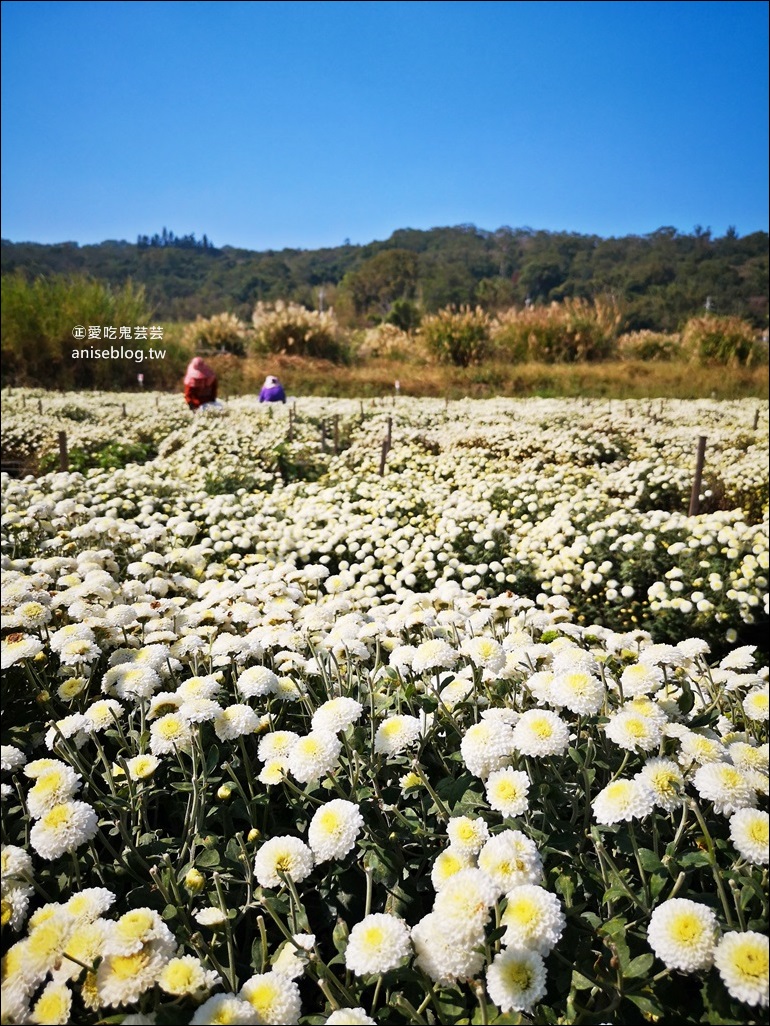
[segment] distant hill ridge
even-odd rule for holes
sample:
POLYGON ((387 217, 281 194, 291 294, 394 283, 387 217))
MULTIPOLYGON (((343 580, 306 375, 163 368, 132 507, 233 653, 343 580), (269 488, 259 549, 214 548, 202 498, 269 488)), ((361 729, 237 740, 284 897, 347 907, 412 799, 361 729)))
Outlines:
POLYGON ((426 313, 448 305, 479 304, 490 310, 527 302, 542 303, 577 297, 613 296, 623 306, 626 329, 676 330, 688 316, 705 311, 742 316, 761 329, 768 324, 768 233, 760 231, 741 237, 731 228, 719 239, 698 226, 688 235, 666 226, 647 235, 612 238, 510 227, 487 231, 470 224, 424 230, 398 229, 387 240, 310 250, 294 249, 255 251, 227 246, 216 247, 207 237, 178 236, 164 228, 160 235, 139 236, 136 243, 112 240, 90 245, 1 241, 0 271, 28 276, 85 275, 119 286, 129 279, 145 286, 156 320, 187 320, 228 310, 247 319, 257 301, 293 300, 314 308, 334 306, 345 313, 350 323, 371 323, 386 315, 395 302, 407 300, 426 313))

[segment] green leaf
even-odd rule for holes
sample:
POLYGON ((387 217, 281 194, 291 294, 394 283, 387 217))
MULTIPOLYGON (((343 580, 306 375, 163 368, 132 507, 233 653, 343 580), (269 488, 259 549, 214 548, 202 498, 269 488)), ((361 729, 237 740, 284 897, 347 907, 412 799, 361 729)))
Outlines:
POLYGON ((651 849, 645 848, 639 848, 639 858, 643 869, 650 872, 664 868, 663 864, 657 855, 651 849))
POLYGON ((665 1011, 655 999, 642 995, 627 995, 627 998, 639 1008, 646 1017, 660 1018, 665 1016, 665 1011))
POLYGON ((196 856, 195 862, 198 867, 205 868, 211 868, 219 865, 220 861, 220 857, 218 851, 215 849, 206 849, 196 856))
POLYGON ((654 956, 651 952, 636 957, 630 961, 624 970, 623 975, 628 978, 636 978, 646 976, 654 961, 654 956))
POLYGON ((704 852, 700 851, 689 852, 681 856, 679 861, 682 866, 688 868, 704 866, 708 866, 710 862, 709 856, 704 852))
POLYGON ((584 990, 591 989, 594 985, 591 981, 581 974, 579 970, 573 970, 572 975, 572 986, 577 990, 584 990))

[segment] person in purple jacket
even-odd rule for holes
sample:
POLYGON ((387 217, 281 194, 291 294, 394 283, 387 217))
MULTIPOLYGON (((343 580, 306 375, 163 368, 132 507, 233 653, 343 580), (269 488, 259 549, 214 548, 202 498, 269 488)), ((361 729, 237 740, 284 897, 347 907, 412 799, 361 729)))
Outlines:
POLYGON ((278 378, 272 375, 268 375, 260 392, 259 399, 260 402, 281 402, 286 403, 286 394, 278 378))

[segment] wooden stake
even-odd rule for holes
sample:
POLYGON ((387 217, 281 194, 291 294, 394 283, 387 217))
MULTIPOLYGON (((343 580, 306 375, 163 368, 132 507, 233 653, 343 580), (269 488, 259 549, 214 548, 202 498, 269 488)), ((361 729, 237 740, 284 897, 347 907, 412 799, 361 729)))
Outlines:
POLYGON ((757 431, 759 421, 760 411, 759 407, 755 411, 753 426, 753 430, 757 431))
POLYGON ((695 473, 690 500, 688 512, 688 516, 693 516, 698 515, 699 509, 699 500, 703 469, 705 458, 706 436, 699 436, 697 452, 695 473))
POLYGON ((60 430, 58 433, 59 455, 59 460, 60 470, 66 472, 68 469, 68 459, 67 436, 65 430, 60 430))
POLYGON ((363 424, 364 420, 364 404, 362 399, 360 402, 360 423, 363 424))
POLYGON ((388 446, 387 439, 384 439, 382 443, 380 462, 379 471, 379 475, 384 477, 386 461, 388 450, 388 446))
POLYGON ((388 452, 391 448, 392 440, 392 417, 388 415, 387 424, 387 433, 385 442, 388 452))
POLYGON ((41 415, 43 411, 43 407, 42 400, 38 400, 38 411, 41 415))

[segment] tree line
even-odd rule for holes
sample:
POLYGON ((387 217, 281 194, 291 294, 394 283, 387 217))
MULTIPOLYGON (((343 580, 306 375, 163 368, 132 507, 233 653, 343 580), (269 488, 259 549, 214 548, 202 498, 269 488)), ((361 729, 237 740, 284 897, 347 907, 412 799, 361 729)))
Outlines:
POLYGON ((228 246, 215 247, 206 236, 176 235, 164 228, 160 235, 138 237, 136 244, 112 239, 93 246, 69 242, 51 245, 3 240, 0 249, 0 271, 33 279, 40 276, 85 276, 119 287, 128 281, 144 286, 154 321, 184 321, 228 311, 248 320, 257 301, 290 300, 319 311, 333 306, 342 322, 359 327, 389 320, 408 330, 423 315, 450 306, 478 306, 489 312, 516 306, 542 305, 569 299, 609 299, 622 308, 625 330, 677 331, 690 316, 709 310, 715 314, 740 316, 761 330, 768 325, 768 234, 760 231, 740 237, 732 227, 720 238, 698 225, 690 234, 665 226, 649 234, 607 238, 592 235, 503 227, 491 232, 469 224, 425 230, 399 229, 386 240, 309 250, 297 249, 255 251, 228 246))

